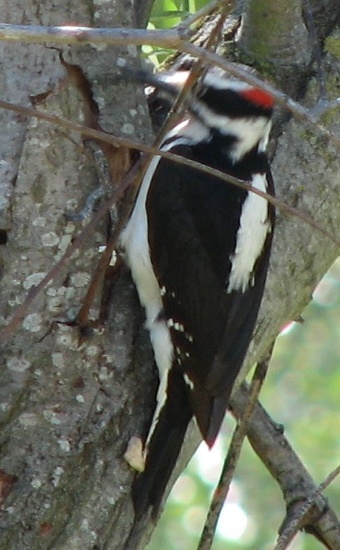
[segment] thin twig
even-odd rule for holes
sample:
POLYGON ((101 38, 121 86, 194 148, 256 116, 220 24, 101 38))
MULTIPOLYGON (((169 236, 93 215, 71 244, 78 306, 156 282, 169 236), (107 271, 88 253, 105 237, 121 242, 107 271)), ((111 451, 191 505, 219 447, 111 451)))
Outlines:
POLYGON ((219 6, 224 6, 226 0, 216 0, 203 7, 199 10, 192 14, 187 17, 176 26, 179 29, 185 29, 196 23, 198 20, 203 18, 210 14, 219 8, 219 6))
POLYGON ((265 378, 268 369, 273 347, 267 357, 264 361, 258 363, 250 385, 249 393, 243 413, 238 421, 237 426, 233 434, 218 484, 215 490, 197 550, 210 550, 213 542, 218 520, 227 496, 230 486, 247 432, 248 424, 252 414, 265 378))
MULTIPOLYGON (((197 162, 169 152, 162 151, 154 147, 123 138, 117 137, 70 121, 54 115, 50 115, 37 110, 13 104, 0 100, 0 108, 11 110, 25 116, 38 118, 54 125, 66 128, 92 138, 97 141, 103 141, 115 146, 119 145, 134 149, 138 149, 147 153, 160 156, 189 167, 194 168, 228 183, 254 193, 265 199, 272 204, 283 211, 300 219, 318 231, 340 248, 340 241, 307 214, 266 193, 254 188, 249 184, 239 179, 197 162)), ((89 223, 72 243, 61 258, 36 287, 30 290, 24 301, 18 308, 9 323, 0 333, 0 345, 4 344, 20 323, 34 300, 42 289, 58 275, 60 269, 65 267, 69 262, 75 250, 82 247, 87 237, 116 200, 118 200, 133 181, 128 177, 123 180, 121 184, 111 197, 97 212, 89 223)))
POLYGON ((123 196, 126 190, 139 176, 140 163, 136 163, 113 193, 111 197, 99 208, 90 221, 83 229, 75 239, 68 247, 63 256, 54 265, 46 275, 35 287, 31 288, 22 304, 16 309, 14 314, 7 325, 0 331, 0 345, 5 344, 24 318, 29 308, 34 300, 47 285, 50 282, 59 274, 61 270, 67 266, 72 256, 76 250, 82 248, 93 231, 102 218, 106 213, 113 203, 123 196))
POLYGON ((229 61, 217 54, 213 52, 205 50, 191 43, 186 42, 182 42, 176 47, 180 51, 191 55, 194 57, 199 57, 209 65, 219 67, 227 73, 246 82, 252 86, 263 89, 275 99, 275 101, 291 112, 297 119, 302 121, 313 127, 316 131, 333 144, 336 148, 340 149, 340 139, 331 132, 317 120, 313 113, 313 109, 309 110, 305 108, 286 94, 278 90, 267 82, 261 80, 253 73, 229 61))
MULTIPOLYGON (((155 145, 160 146, 166 134, 172 126, 176 115, 180 113, 182 107, 185 103, 191 91, 196 84, 198 79, 202 77, 203 63, 201 59, 197 58, 190 70, 188 77, 185 82, 183 87, 171 108, 169 115, 159 134, 155 145)), ((221 12, 221 14, 215 26, 210 33, 209 38, 204 48, 215 50, 218 36, 222 29, 227 15, 230 10, 230 2, 224 2, 224 6, 221 12)))
POLYGON ((204 49, 209 49, 215 52, 219 43, 217 42, 221 40, 221 35, 225 21, 231 10, 234 5, 234 1, 230 0, 228 1, 224 0, 224 3, 222 7, 220 16, 215 26, 210 34, 207 42, 204 49))
POLYGON ((81 307, 78 313, 76 320, 80 327, 85 327, 88 323, 88 315, 97 293, 98 289, 103 281, 113 253, 118 243, 119 236, 129 217, 133 207, 135 197, 151 157, 143 155, 137 162, 116 189, 119 194, 114 200, 110 200, 108 205, 103 205, 108 210, 116 200, 123 195, 126 189, 130 189, 119 219, 100 259, 94 274, 88 288, 81 307), (127 185, 123 187, 122 192, 119 191, 126 179, 130 179, 127 185), (129 178, 129 174, 134 171, 133 177, 129 178))
POLYGON ((152 30, 117 28, 110 29, 104 28, 95 28, 72 26, 49 27, 22 25, 0 24, 0 40, 20 42, 59 44, 89 44, 124 45, 133 44, 138 45, 149 44, 174 49, 201 59, 209 65, 216 65, 230 74, 266 91, 279 103, 289 110, 298 118, 318 129, 320 133, 332 141, 340 149, 340 140, 317 122, 309 110, 303 107, 288 96, 268 83, 262 81, 252 73, 229 61, 213 52, 206 50, 187 41, 190 36, 189 31, 179 25, 175 28, 170 30, 152 30))
POLYGON ((190 159, 165 151, 159 150, 158 148, 124 138, 119 137, 78 124, 57 116, 48 114, 38 110, 16 105, 0 100, 0 108, 8 109, 28 117, 34 117, 48 122, 54 125, 66 128, 92 138, 97 141, 103 141, 114 146, 121 146, 137 150, 154 155, 158 155, 178 163, 178 164, 194 168, 228 183, 253 193, 265 199, 283 212, 298 218, 315 229, 333 242, 336 246, 340 248, 340 240, 318 223, 308 214, 299 210, 300 209, 291 206, 280 199, 272 196, 253 187, 244 181, 223 172, 190 159))
MULTIPOLYGON (((137 144, 130 140, 114 137, 107 134, 46 113, 0 101, 0 107, 12 110, 25 116, 42 119, 52 124, 64 127, 90 137, 98 141, 104 141, 113 145, 118 145, 141 150, 152 155, 157 154, 161 156, 202 171, 219 178, 222 180, 257 194, 283 210, 296 216, 317 229, 324 235, 331 239, 340 248, 340 242, 331 234, 307 215, 275 198, 251 187, 249 184, 194 161, 167 152, 159 151, 157 147, 149 147, 142 144, 137 144)), ((225 69, 251 81, 250 83, 264 87, 268 86, 249 73, 228 63, 212 52, 186 44, 186 49, 195 48, 189 52, 196 55, 199 60, 207 60, 221 66, 225 69)), ((12 322, 16 319, 21 319, 36 295, 37 289, 41 288, 56 276, 58 272, 53 268, 40 284, 31 291, 8 326, 0 333, 0 337, 8 336, 10 328, 14 326, 12 322)), ((94 219, 97 224, 99 220, 98 214, 104 215, 115 199, 115 192, 112 199, 98 211, 94 219)), ((73 252, 78 246, 73 249, 68 249, 60 261, 62 266, 68 263, 73 252)), ((78 237, 81 244, 83 238, 82 234, 87 235, 87 226, 78 237)), ((130 30, 125 33, 130 34, 130 30)), ((340 144, 338 139, 336 144, 340 144)))
POLYGON ((93 28, 81 26, 61 26, 51 27, 47 26, 17 25, 0 23, 0 40, 12 42, 49 44, 89 44, 122 45, 132 44, 137 45, 147 44, 169 48, 177 48, 181 40, 191 37, 191 31, 185 28, 176 28, 168 30, 152 30, 124 28, 93 28))
POLYGON ((340 149, 340 140, 317 122, 309 110, 303 107, 288 96, 268 83, 262 81, 252 73, 229 61, 215 53, 193 44, 186 40, 191 37, 189 31, 179 25, 175 28, 170 30, 152 30, 117 28, 110 29, 104 28, 95 28, 72 26, 49 27, 22 25, 0 24, 0 40, 20 42, 59 44, 91 44, 124 45, 132 44, 139 45, 148 44, 171 48, 201 59, 209 65, 216 65, 230 74, 266 91, 279 103, 290 111, 299 119, 317 128, 320 133, 332 141, 340 149))
POLYGON ((279 537, 275 546, 274 550, 285 550, 290 542, 291 542, 297 533, 309 523, 307 517, 316 500, 321 494, 334 480, 340 473, 340 466, 335 468, 307 499, 300 507, 297 514, 295 514, 291 521, 287 521, 284 528, 279 537))
MULTIPOLYGON (((144 159, 140 171, 140 178, 130 190, 128 199, 119 221, 106 247, 105 251, 100 259, 98 266, 89 286, 82 305, 77 317, 77 321, 80 326, 85 326, 88 322, 88 315, 91 307, 96 296, 97 291, 101 286, 103 280, 113 252, 117 245, 119 236, 129 217, 142 180, 154 154, 149 153, 148 158, 144 159)), ((154 143, 153 147, 158 151, 163 141, 165 136, 174 124, 192 88, 196 83, 202 72, 202 64, 199 58, 191 69, 189 77, 174 104, 154 143)), ((221 30, 228 12, 230 3, 226 3, 216 24, 210 35, 206 48, 213 47, 217 42, 217 37, 221 30)))

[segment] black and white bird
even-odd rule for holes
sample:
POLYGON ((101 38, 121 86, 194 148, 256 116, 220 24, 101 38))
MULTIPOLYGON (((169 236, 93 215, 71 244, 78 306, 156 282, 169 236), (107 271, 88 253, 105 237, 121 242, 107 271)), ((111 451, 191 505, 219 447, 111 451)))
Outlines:
MULTIPOLYGON (((274 225, 274 208, 265 198, 193 168, 156 156, 152 160, 145 175, 131 216, 121 236, 120 242, 146 313, 146 325, 149 330, 160 380, 155 414, 143 452, 145 461, 140 469, 145 469, 136 478, 133 490, 135 510, 139 515, 152 506, 152 515, 156 517, 168 481, 177 459, 190 420, 194 417, 203 438, 210 448, 215 441, 227 408, 232 389, 250 343, 264 289, 274 225)), ((207 72, 194 96, 190 98, 187 116, 165 136, 161 149, 204 164, 247 182, 255 189, 274 195, 273 182, 266 153, 274 99, 262 90, 232 79, 215 68, 207 72)), ((181 72, 179 80, 175 75, 163 78, 169 87, 178 88, 176 82, 185 80, 187 73, 181 72)))

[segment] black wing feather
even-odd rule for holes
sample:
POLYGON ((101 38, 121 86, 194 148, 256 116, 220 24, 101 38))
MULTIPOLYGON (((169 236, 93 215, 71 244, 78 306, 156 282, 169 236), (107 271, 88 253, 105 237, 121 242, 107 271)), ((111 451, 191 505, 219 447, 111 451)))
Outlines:
MULTIPOLYGON (((241 211, 247 192, 212 176, 203 175, 197 170, 161 159, 150 187, 147 200, 147 208, 151 259, 160 286, 167 289, 163 298, 165 317, 184 326, 184 331, 170 330, 177 357, 178 366, 193 382, 195 387, 192 396, 192 406, 202 434, 208 444, 213 444, 223 418, 233 384, 241 366, 251 338, 263 292, 267 268, 272 232, 268 234, 264 249, 255 266, 253 284, 243 293, 233 291, 228 293, 227 288, 231 267, 230 252, 235 249, 241 211)), ((213 166, 242 179, 250 179, 252 174, 248 172, 247 165, 253 167, 256 160, 258 172, 268 173, 269 190, 272 191, 272 183, 266 158, 255 150, 237 166, 237 172, 228 162, 229 157, 221 158, 219 164, 204 156, 206 149, 199 146, 174 146, 173 152, 213 166)), ((270 206, 270 217, 273 222, 273 210, 270 206)))

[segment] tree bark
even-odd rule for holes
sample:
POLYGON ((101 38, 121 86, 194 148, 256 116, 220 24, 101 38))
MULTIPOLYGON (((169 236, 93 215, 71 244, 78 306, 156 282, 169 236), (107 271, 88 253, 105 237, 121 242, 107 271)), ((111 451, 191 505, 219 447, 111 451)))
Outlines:
MULTIPOLYGON (((134 474, 122 458, 129 438, 144 431, 154 403, 156 380, 148 338, 143 328, 143 317, 129 276, 124 269, 113 287, 105 330, 94 330, 87 339, 72 322, 78 311, 99 257, 98 247, 106 242, 108 219, 102 221, 84 247, 33 304, 21 327, 2 349, 0 398, 1 432, 0 465, 0 549, 50 548, 75 550, 123 548, 134 526, 130 490, 134 474)), ((2 247, 2 269, 0 323, 4 326, 30 289, 37 284, 86 223, 69 221, 64 213, 82 206, 86 196, 98 186, 98 174, 93 157, 79 135, 66 133, 41 121, 29 120, 2 110, 0 142, 1 202, 1 229, 8 234, 8 244, 2 247)), ((138 51, 134 46, 115 48, 74 47, 60 51, 47 46, 2 44, 0 48, 5 77, 1 81, 1 98, 30 106, 32 99, 48 112, 82 122, 97 108, 98 122, 106 131, 150 141, 151 131, 142 88, 127 82, 114 82, 120 66, 138 64, 138 51), (73 69, 78 69, 84 77, 81 85, 73 69)), ((240 380, 255 361, 263 356, 282 325, 299 314, 307 303, 316 284, 337 256, 337 247, 314 229, 298 220, 279 213, 269 280, 254 339, 240 380)), ((338 190, 339 186, 338 151, 312 131, 291 120, 282 130, 272 167, 279 196, 291 204, 309 212, 339 238, 338 190)), ((54 5, 17 0, 10 4, 0 0, 5 22, 53 25, 72 23, 89 26, 137 26, 146 20, 140 2, 90 3, 81 1, 67 4, 61 0, 54 5)), ((146 519, 140 527, 134 547, 144 547, 154 527, 146 519)), ((328 79, 331 97, 336 95, 336 63, 328 53, 328 79)), ((193 452, 198 438, 194 434, 184 450, 179 470, 193 452)), ((340 137, 340 117, 327 115, 325 122, 340 137)), ((317 94, 315 79, 311 78, 306 101, 312 106, 317 94)), ((90 314, 95 319, 99 308, 97 303, 90 314)))
MULTIPOLYGON (((125 271, 115 287, 111 298, 109 319, 104 331, 96 330, 84 342, 77 327, 70 325, 79 309, 99 258, 98 247, 106 242, 108 219, 102 221, 84 247, 33 304, 20 329, 2 350, 0 404, 2 429, 0 458, 2 498, 0 548, 52 548, 86 549, 107 544, 106 548, 121 548, 133 521, 129 491, 134 474, 122 459, 129 436, 142 431, 146 417, 151 413, 155 382, 152 356, 142 326, 140 310, 130 278, 125 271), (145 384, 145 399, 138 389, 145 384)), ((2 229, 8 233, 8 244, 2 247, 1 324, 4 325, 32 287, 38 283, 86 223, 67 221, 65 213, 82 207, 86 196, 99 185, 97 169, 90 151, 84 144, 81 135, 69 133, 40 121, 24 119, 10 112, 2 111, 0 144, 2 177, 2 229)), ((79 68, 91 86, 90 95, 68 73, 58 50, 47 46, 2 44, 1 49, 2 69, 6 75, 1 80, 1 98, 30 107, 33 98, 39 109, 83 123, 94 105, 100 106, 99 124, 107 131, 141 140, 151 139, 151 131, 142 87, 114 81, 122 65, 135 66, 139 59, 136 46, 98 49, 89 46, 62 50, 62 54, 67 63, 79 68)), ((18 0, 13 3, 1 2, 5 22, 56 25, 73 22, 85 26, 137 26, 133 2, 93 4, 91 10, 87 2, 66 3, 40 4, 37 12, 35 3, 18 0)), ((98 313, 97 309, 90 312, 93 317, 98 313)))

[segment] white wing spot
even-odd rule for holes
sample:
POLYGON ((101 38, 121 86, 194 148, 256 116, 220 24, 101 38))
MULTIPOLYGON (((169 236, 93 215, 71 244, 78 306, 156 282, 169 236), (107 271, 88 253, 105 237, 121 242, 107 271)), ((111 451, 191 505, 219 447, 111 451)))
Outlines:
POLYGON ((185 372, 184 375, 184 379, 186 383, 190 388, 192 391, 194 388, 194 384, 187 374, 185 372))
POLYGON ((179 332, 184 332, 184 327, 181 323, 177 322, 176 322, 171 318, 170 317, 167 321, 167 324, 169 328, 173 328, 175 330, 179 332))

